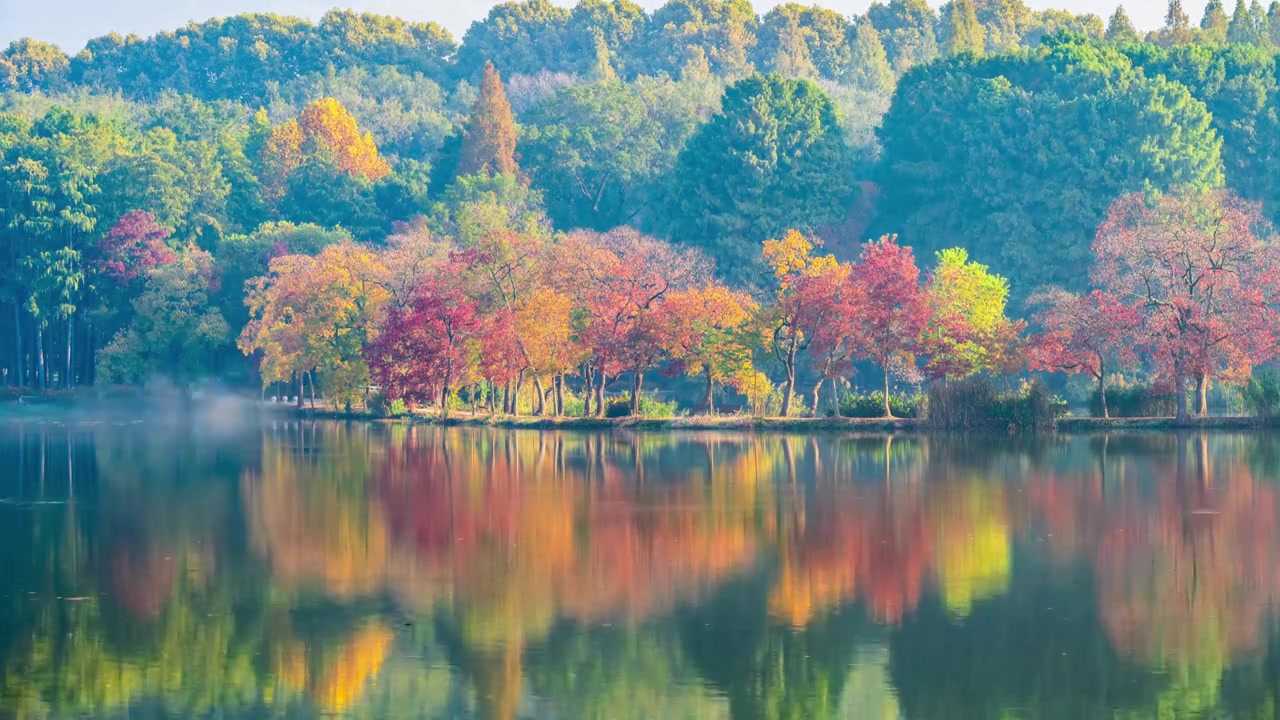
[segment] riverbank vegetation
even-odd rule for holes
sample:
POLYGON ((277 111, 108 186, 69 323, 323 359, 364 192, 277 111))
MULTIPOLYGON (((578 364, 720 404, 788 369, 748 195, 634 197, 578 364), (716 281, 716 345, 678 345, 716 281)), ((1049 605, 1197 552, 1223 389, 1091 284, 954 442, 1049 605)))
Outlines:
POLYGON ((1140 37, 1119 8, 1111 20, 954 0, 937 15, 922 3, 896 0, 852 21, 826 9, 783 5, 758 18, 745 2, 676 0, 649 14, 625 1, 583 3, 571 11, 531 0, 499 5, 458 43, 438 26, 335 11, 317 23, 250 14, 148 38, 101 38, 73 58, 37 41, 16 41, 0 58, 0 300, 0 359, 6 385, 36 389, 209 380, 340 409, 480 415, 585 416, 708 414, 921 417, 946 427, 1041 427, 1063 411, 1062 392, 1100 416, 1205 413, 1220 387, 1238 387, 1239 407, 1267 417, 1275 404, 1251 371, 1276 356, 1277 195, 1268 161, 1280 136, 1272 11, 1240 9, 1224 26, 1212 6, 1197 30, 1174 0, 1166 27, 1140 37), (1064 372, 1093 383, 1091 392, 1053 377, 1064 372))

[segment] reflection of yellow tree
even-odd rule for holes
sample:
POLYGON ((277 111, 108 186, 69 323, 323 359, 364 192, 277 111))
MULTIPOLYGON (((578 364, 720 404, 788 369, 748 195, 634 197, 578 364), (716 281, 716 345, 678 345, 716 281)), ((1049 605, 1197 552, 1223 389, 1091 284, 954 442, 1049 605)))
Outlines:
POLYGON ((321 708, 329 712, 341 712, 351 707, 361 695, 368 681, 376 675, 386 659, 394 637, 390 630, 381 624, 374 622, 359 629, 339 647, 336 653, 325 663, 326 667, 317 678, 312 690, 313 697, 321 708))
POLYGON ((367 492, 363 472, 348 461, 318 465, 302 462, 288 451, 269 443, 263 452, 263 471, 260 477, 246 476, 242 484, 247 508, 252 544, 268 559, 277 581, 289 586, 310 582, 317 583, 332 596, 345 599, 368 595, 380 588, 386 572, 388 542, 381 510, 367 492))
POLYGON ((938 585, 943 602, 953 616, 962 618, 968 615, 975 601, 1002 594, 1008 587, 1011 564, 1011 542, 1004 483, 1000 481, 970 481, 951 483, 940 487, 930 501, 938 585))

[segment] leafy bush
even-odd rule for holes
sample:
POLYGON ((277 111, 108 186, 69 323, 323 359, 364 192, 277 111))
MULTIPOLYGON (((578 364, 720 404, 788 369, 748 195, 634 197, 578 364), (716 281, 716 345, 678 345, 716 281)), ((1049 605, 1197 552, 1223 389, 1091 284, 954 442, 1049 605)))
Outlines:
MULTIPOLYGON (((1107 388, 1107 403, 1109 415, 1114 418, 1151 417, 1170 417, 1176 414, 1176 395, 1171 391, 1158 388, 1148 384, 1125 382, 1123 377, 1109 381, 1107 388)), ((1099 391, 1094 387, 1089 396, 1088 407, 1090 414, 1095 417, 1102 417, 1101 403, 1099 391)))
MULTIPOLYGON (((664 403, 651 395, 643 393, 640 395, 639 410, 639 417, 643 418, 662 419, 674 417, 676 413, 677 403, 673 401, 664 403)), ((631 399, 627 397, 607 402, 605 415, 609 418, 616 418, 627 417, 631 415, 631 399)))
POLYGON ((369 394, 366 403, 366 408, 371 415, 381 418, 387 418, 402 417, 408 415, 408 408, 403 399, 388 400, 381 392, 374 392, 369 394))
MULTIPOLYGON (((855 418, 879 418, 884 416, 884 394, 881 390, 869 393, 847 392, 839 399, 840 416, 855 418)), ((920 394, 890 394, 889 400, 892 413, 897 418, 914 418, 921 415, 926 398, 920 394)))
POLYGON ((1252 416, 1265 419, 1273 419, 1280 416, 1280 371, 1269 369, 1257 371, 1243 387, 1242 391, 1245 410, 1252 416))
POLYGON ((1042 431, 1051 429, 1055 419, 1066 413, 1066 402, 1050 394, 1046 386, 1038 379, 1023 384, 1017 391, 999 392, 992 381, 985 377, 976 377, 932 386, 928 396, 928 423, 940 429, 967 431, 1042 431))

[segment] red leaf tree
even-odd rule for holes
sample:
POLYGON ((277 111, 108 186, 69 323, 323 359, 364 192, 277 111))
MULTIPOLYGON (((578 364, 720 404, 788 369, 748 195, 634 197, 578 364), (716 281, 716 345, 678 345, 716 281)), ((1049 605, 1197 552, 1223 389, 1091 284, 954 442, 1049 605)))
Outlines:
POLYGON ((98 271, 122 285, 127 284, 154 267, 171 264, 177 260, 177 254, 165 243, 170 235, 168 229, 159 224, 152 214, 142 211, 134 211, 123 216, 98 243, 95 265, 98 271))
POLYGON ((1137 362, 1135 347, 1142 320, 1139 311, 1110 294, 1097 290, 1081 297, 1059 288, 1052 288, 1032 295, 1028 304, 1039 308, 1033 320, 1042 329, 1031 345, 1029 356, 1033 369, 1087 373, 1097 380, 1103 418, 1109 417, 1106 395, 1105 376, 1108 369, 1129 366, 1137 362))
POLYGON ((865 243, 848 281, 850 287, 846 292, 852 322, 849 329, 857 358, 872 361, 884 371, 885 417, 892 417, 890 405, 890 368, 894 361, 916 353, 929 317, 930 306, 920 282, 920 274, 911 248, 898 245, 895 236, 886 236, 878 240, 865 243))
POLYGON ((1123 303, 1135 305, 1141 313, 1141 330, 1163 372, 1173 381, 1179 418, 1186 418, 1185 379, 1189 374, 1197 379, 1198 412, 1206 413, 1205 383, 1213 375, 1242 371, 1274 355, 1275 331, 1273 318, 1277 249, 1259 206, 1228 191, 1205 191, 1186 189, 1149 200, 1138 193, 1122 197, 1113 204, 1094 241, 1093 282, 1123 303))
POLYGON ((465 376, 478 355, 478 338, 482 325, 475 303, 457 288, 428 281, 421 285, 407 308, 393 307, 389 310, 380 333, 366 348, 367 360, 372 374, 388 396, 421 402, 439 398, 442 415, 447 416, 449 395, 457 378, 465 376))

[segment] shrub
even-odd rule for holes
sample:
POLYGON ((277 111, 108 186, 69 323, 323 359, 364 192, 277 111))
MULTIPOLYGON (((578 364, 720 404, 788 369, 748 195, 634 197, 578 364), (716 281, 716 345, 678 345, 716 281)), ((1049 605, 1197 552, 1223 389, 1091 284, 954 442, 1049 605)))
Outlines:
POLYGON ((1280 372, 1272 369, 1263 369, 1254 374, 1243 387, 1242 392, 1245 410, 1252 416, 1265 419, 1273 419, 1280 416, 1280 372))
POLYGON ((381 418, 389 418, 400 417, 408 415, 408 409, 403 399, 388 400, 381 392, 374 392, 369 394, 366 403, 366 408, 371 415, 381 418))
MULTIPOLYGON (((1109 382, 1107 389, 1107 403, 1109 415, 1114 418, 1151 417, 1170 417, 1176 414, 1176 397, 1173 392, 1157 388, 1147 384, 1125 382, 1123 377, 1109 382)), ((1088 408, 1091 415, 1095 417, 1102 417, 1100 394, 1095 386, 1089 395, 1088 408)))
MULTIPOLYGON (((652 395, 641 393, 639 407, 639 417, 660 419, 675 417, 677 405, 674 401, 664 403, 652 395)), ((605 415, 609 418, 616 418, 627 417, 631 415, 631 399, 627 397, 607 402, 605 415)))
MULTIPOLYGON (((844 417, 859 418, 879 418, 884 416, 884 394, 882 390, 869 393, 847 392, 841 397, 839 403, 840 415, 844 417)), ((900 418, 918 418, 922 413, 925 397, 920 394, 899 393, 889 395, 890 406, 893 416, 900 418)))
POLYGON ((1054 420, 1066 413, 1066 402, 1050 394, 1046 386, 1038 379, 1026 382, 1016 391, 999 392, 992 381, 985 377, 975 377, 957 381, 937 384, 930 389, 928 397, 928 421, 930 425, 942 429, 966 431, 1044 431, 1052 428, 1054 420))

